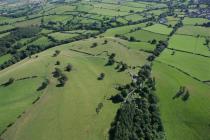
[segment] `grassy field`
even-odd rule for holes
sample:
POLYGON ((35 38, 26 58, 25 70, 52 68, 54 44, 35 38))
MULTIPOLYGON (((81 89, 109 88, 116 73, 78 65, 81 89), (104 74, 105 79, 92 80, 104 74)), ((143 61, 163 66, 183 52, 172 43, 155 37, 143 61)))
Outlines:
POLYGON ((186 17, 185 19, 184 17, 183 24, 186 25, 192 25, 201 24, 209 22, 209 20, 208 19, 200 18, 192 18, 186 17))
POLYGON ((78 34, 62 33, 60 32, 56 32, 48 35, 56 39, 56 40, 60 40, 59 41, 68 39, 78 36, 78 34))
POLYGON ((145 24, 135 24, 137 25, 133 25, 118 27, 107 30, 104 34, 103 32, 102 36, 108 37, 112 36, 112 37, 116 35, 117 34, 123 35, 130 32, 132 29, 140 28, 145 27, 145 24))
POLYGON ((200 56, 176 51, 174 55, 171 55, 173 51, 171 50, 165 50, 163 54, 156 60, 158 60, 167 64, 172 65, 180 69, 197 78, 203 81, 209 80, 210 78, 210 69, 205 65, 210 65, 210 59, 205 57, 200 56))
MULTIPOLYGON (((116 55, 116 59, 117 61, 121 61, 127 63, 128 65, 135 66, 141 66, 147 62, 146 59, 149 55, 149 53, 139 51, 138 49, 132 49, 132 47, 129 48, 129 44, 131 47, 132 45, 127 42, 119 39, 113 38, 99 38, 97 39, 92 40, 87 40, 79 42, 73 43, 71 44, 72 48, 80 51, 87 52, 92 54, 97 55, 101 54, 102 57, 106 57, 108 52, 109 56, 111 53, 115 53, 116 55), (91 47, 93 43, 97 43, 98 44, 97 46, 93 48, 91 47), (104 40, 106 40, 109 42, 106 44, 104 44, 104 40)), ((139 46, 139 49, 141 49, 141 46, 139 46)), ((134 47, 134 44, 133 45, 134 47)))
POLYGON ((152 41, 154 39, 158 40, 157 41, 161 40, 165 40, 167 39, 167 35, 165 35, 161 34, 148 31, 144 30, 139 30, 134 32, 126 34, 125 35, 125 36, 130 37, 132 36, 133 37, 138 40, 148 42, 148 41, 152 41))
POLYGON ((9 30, 16 28, 15 27, 11 25, 2 25, 4 26, 0 26, 0 32, 6 31, 9 30))
POLYGON ((172 29, 173 28, 170 28, 164 25, 160 24, 156 24, 148 27, 142 28, 145 30, 156 33, 168 35, 171 33, 172 29))
POLYGON ((184 51, 200 54, 207 55, 205 56, 210 56, 210 52, 207 46, 204 45, 205 41, 205 38, 197 37, 182 35, 175 35, 170 39, 169 44, 169 48, 171 48, 184 51))
POLYGON ((210 139, 210 135, 209 133, 210 129, 209 125, 210 119, 210 104, 209 106, 210 95, 208 94, 210 90, 209 86, 195 80, 178 71, 173 68, 169 67, 166 65, 161 63, 155 62, 153 68, 153 73, 156 78, 157 82, 157 94, 159 98, 159 103, 161 115, 162 120, 165 128, 166 134, 166 138, 170 140, 178 140, 176 139, 182 140, 186 139, 195 140, 206 140, 210 139), (190 97, 188 101, 184 102, 180 99, 173 100, 172 98, 179 90, 179 86, 186 86, 190 93, 190 97))
POLYGON ((45 47, 52 43, 47 37, 43 36, 40 37, 34 41, 28 44, 29 45, 38 45, 44 48, 45 47))
POLYGON ((201 35, 199 36, 209 37, 210 35, 210 28, 203 27, 197 26, 185 26, 181 28, 177 31, 177 34, 182 34, 196 36, 201 35))
MULTIPOLYGON (((92 57, 67 50, 68 46, 60 46, 62 53, 57 57, 52 57, 53 49, 40 54, 39 58, 30 60, 18 66, 18 69, 10 69, 17 75, 21 75, 24 70, 24 75, 37 75, 39 74, 50 79, 50 86, 44 91, 42 99, 28 110, 17 122, 12 128, 7 131, 3 137, 5 139, 15 139, 25 140, 32 139, 30 140, 43 139, 69 139, 70 136, 73 139, 90 139, 90 140, 102 138, 107 138, 107 132, 114 117, 118 105, 112 104, 110 100, 107 100, 110 96, 116 93, 115 85, 129 82, 128 74, 116 72, 114 67, 106 67, 103 65, 107 62, 103 58, 97 57, 92 57), (71 73, 66 73, 69 79, 67 85, 63 88, 56 87, 56 81, 51 74, 55 66, 54 65, 58 59, 61 63, 60 68, 63 69, 70 62, 74 68, 71 73), (107 75, 103 81, 98 81, 97 77, 102 71, 107 75), (99 103, 103 103, 103 107, 98 115, 95 110, 99 103), (30 71, 34 67, 39 67, 39 71, 30 71), (30 63, 30 67, 27 67, 27 63, 30 63), (46 71, 46 66, 48 66, 46 71)), ((2 71, 3 78, 6 80, 10 71, 2 71)), ((37 84, 33 83, 34 88, 37 88, 37 84)), ((15 83, 13 88, 18 88, 15 83)), ((40 84, 40 80, 36 82, 40 84)), ((23 100, 21 101, 25 102, 28 100, 23 100)))
MULTIPOLYGON (((26 35, 9 38, 4 38, 6 42, 0 40, 0 50, 5 51, 0 58, 0 65, 13 58, 8 64, 12 65, 0 71, 0 133, 6 131, 0 136, 0 140, 108 140, 110 127, 116 116, 116 112, 123 104, 114 104, 110 99, 111 95, 116 95, 119 91, 115 89, 119 85, 124 85, 130 83, 132 73, 137 74, 144 64, 150 64, 149 60, 155 56, 152 66, 152 77, 155 76, 156 86, 156 95, 158 96, 160 113, 167 140, 210 140, 210 81, 210 57, 209 44, 206 45, 206 40, 210 38, 210 28, 200 26, 204 23, 210 22, 208 19, 200 18, 192 18, 188 16, 188 12, 192 12, 197 10, 196 5, 187 5, 188 1, 183 2, 173 1, 174 8, 169 10, 167 1, 157 2, 150 2, 123 0, 80 1, 66 0, 65 3, 60 2, 47 2, 34 7, 32 5, 15 9, 14 5, 3 8, 0 1, 0 39, 12 33, 16 28, 31 27, 35 25, 40 27, 40 32, 31 37, 26 35), (55 68, 59 68, 69 78, 64 87, 58 87, 58 79, 54 78, 52 74, 55 68), (185 86, 189 91, 190 96, 187 101, 183 101, 181 97, 176 99, 171 99, 176 95, 179 90, 180 86, 185 86), (120 72, 116 69, 120 62, 127 64, 127 70, 120 72), (115 54, 114 60, 117 62, 111 66, 107 66, 108 59, 111 54, 115 54), (46 79, 50 81, 47 87, 41 91, 37 90, 46 79), (162 51, 162 46, 158 46, 160 40, 168 42, 168 46, 162 51), (182 21, 184 25, 176 30, 173 28, 177 23, 182 21), (73 68, 71 72, 64 71, 68 64, 72 64, 73 68), (7 86, 3 86, 10 78, 14 78, 14 82, 7 86), (96 110, 100 103, 104 105, 97 114, 96 110), (166 23, 160 25, 160 18, 166 18, 166 23), (104 80, 97 79, 101 73, 105 74, 104 80), (57 56, 53 56, 56 50, 61 51, 57 56), (181 6, 186 6, 189 10, 180 9, 181 6), (35 49, 31 48, 26 48, 31 45, 36 45, 35 49), (53 47, 44 51, 45 47, 53 47), (18 62, 13 64, 15 58, 18 62), (81 39, 86 35, 87 39, 81 39), (63 44, 56 47, 55 44, 63 44), (171 35, 172 31, 177 31, 171 35), (70 38, 74 38, 74 43, 70 38), (31 55, 33 52, 38 54, 31 55), (56 65, 59 60, 60 64, 56 65), (40 99, 35 103, 36 99, 40 99)), ((201 8, 207 5, 200 5, 201 8)), ((156 127, 155 123, 152 127, 156 127)), ((137 96, 134 91, 134 96, 137 96)))
POLYGON ((9 54, 7 54, 0 57, 0 64, 4 64, 3 63, 11 58, 11 55, 9 54))

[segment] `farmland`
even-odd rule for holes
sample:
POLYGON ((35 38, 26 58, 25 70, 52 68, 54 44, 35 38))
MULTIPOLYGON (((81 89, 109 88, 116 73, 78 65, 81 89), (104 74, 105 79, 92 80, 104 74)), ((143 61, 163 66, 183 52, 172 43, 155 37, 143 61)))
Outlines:
POLYGON ((95 140, 103 139, 110 140, 210 140, 210 133, 210 68, 210 22, 207 11, 210 5, 200 2, 196 3, 189 1, 182 2, 177 0, 172 1, 164 0, 157 1, 131 0, 106 0, 94 1, 85 0, 77 1, 71 0, 35 1, 25 2, 21 0, 0 2, 0 136, 0 140, 95 140))

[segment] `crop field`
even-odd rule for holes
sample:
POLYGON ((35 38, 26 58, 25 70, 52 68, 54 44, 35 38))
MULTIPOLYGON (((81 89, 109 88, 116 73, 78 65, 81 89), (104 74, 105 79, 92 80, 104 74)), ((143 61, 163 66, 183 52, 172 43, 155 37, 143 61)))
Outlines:
POLYGON ((9 0, 0 1, 0 140, 210 140, 210 35, 209 4, 199 1, 162 0, 158 1, 152 0, 62 0, 39 1, 9 0))

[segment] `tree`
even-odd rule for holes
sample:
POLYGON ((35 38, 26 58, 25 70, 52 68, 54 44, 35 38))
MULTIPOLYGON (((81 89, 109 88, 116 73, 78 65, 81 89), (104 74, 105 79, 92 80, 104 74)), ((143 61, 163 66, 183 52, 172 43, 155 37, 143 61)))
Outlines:
POLYGON ((182 100, 185 101, 187 101, 189 99, 190 95, 188 89, 182 97, 182 100))
POLYGON ((155 40, 154 38, 151 42, 151 44, 156 44, 157 42, 156 38, 155 40))
POLYGON ((106 40, 104 40, 104 44, 107 44, 109 42, 106 40))
POLYGON ((70 72, 71 71, 73 66, 70 64, 69 63, 66 67, 66 71, 70 72))
POLYGON ((43 81, 41 85, 37 90, 38 91, 40 91, 44 89, 48 86, 49 82, 48 78, 46 81, 45 79, 44 83, 43 81))
POLYGON ((60 61, 56 61, 56 65, 60 65, 60 61))
POLYGON ((136 41, 135 37, 131 36, 129 39, 129 41, 132 41, 130 42, 135 41, 136 41))
POLYGON ((98 80, 103 80, 105 76, 105 75, 106 74, 102 73, 98 76, 98 80))
POLYGON ((62 71, 58 68, 55 68, 55 71, 53 73, 53 77, 57 78, 61 76, 62 75, 62 71))
POLYGON ((63 73, 59 79, 58 78, 59 83, 60 84, 58 85, 63 87, 66 83, 66 82, 68 79, 68 77, 64 74, 63 73))
POLYGON ((96 42, 92 44, 91 48, 93 48, 97 46, 98 44, 96 42))
POLYGON ((55 52, 53 56, 55 57, 59 55, 60 54, 60 50, 55 50, 55 52))
POLYGON ((115 62, 114 57, 115 59, 116 54, 114 53, 112 53, 109 57, 108 61, 106 65, 113 65, 115 62))

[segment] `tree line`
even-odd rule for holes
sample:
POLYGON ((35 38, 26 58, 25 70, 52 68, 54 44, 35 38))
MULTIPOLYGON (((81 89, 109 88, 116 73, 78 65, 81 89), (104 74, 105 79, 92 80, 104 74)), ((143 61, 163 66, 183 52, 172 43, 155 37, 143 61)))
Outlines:
POLYGON ((115 96, 122 97, 117 102, 123 102, 120 109, 118 110, 114 121, 111 126, 109 133, 109 139, 112 140, 162 140, 165 138, 163 125, 160 118, 160 113, 158 107, 158 100, 154 93, 155 89, 155 79, 151 75, 151 65, 144 65, 138 73, 136 77, 136 82, 134 81, 127 85, 119 87, 120 92, 115 96), (134 91, 131 95, 131 91, 134 91))

